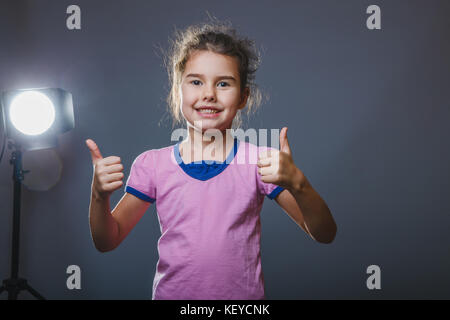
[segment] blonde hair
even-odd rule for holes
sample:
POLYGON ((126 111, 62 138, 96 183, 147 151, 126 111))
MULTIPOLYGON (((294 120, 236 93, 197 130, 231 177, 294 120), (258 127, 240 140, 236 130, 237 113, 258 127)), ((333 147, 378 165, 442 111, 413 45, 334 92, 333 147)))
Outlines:
MULTIPOLYGON (((247 117, 254 112, 260 107, 263 96, 261 91, 254 82, 256 72, 260 64, 260 54, 256 49, 253 41, 247 38, 237 35, 236 30, 231 27, 231 23, 220 22, 213 18, 211 22, 196 25, 192 25, 181 31, 175 30, 174 39, 169 39, 170 46, 168 54, 165 57, 165 64, 169 78, 170 90, 166 100, 169 111, 172 117, 172 128, 176 125, 182 123, 183 118, 181 113, 180 94, 181 79, 185 70, 186 64, 192 53, 198 50, 205 50, 237 58, 241 86, 240 91, 242 99, 245 88, 249 88, 249 96, 247 102, 247 117)), ((242 109, 240 109, 233 120, 232 128, 240 128, 242 124, 242 109)))

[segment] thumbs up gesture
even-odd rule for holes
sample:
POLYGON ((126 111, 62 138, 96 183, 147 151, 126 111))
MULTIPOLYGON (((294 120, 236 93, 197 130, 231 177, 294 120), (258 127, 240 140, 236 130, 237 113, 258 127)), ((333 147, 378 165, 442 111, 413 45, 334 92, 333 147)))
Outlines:
POLYGON ((293 161, 292 154, 287 137, 287 127, 285 127, 281 130, 280 137, 280 150, 273 150, 269 149, 265 152, 263 152, 259 155, 257 164, 258 168, 258 174, 260 174, 263 182, 275 184, 285 188, 286 189, 291 190, 301 185, 305 178, 301 170, 297 168, 293 161))
POLYGON ((90 151, 94 170, 92 186, 92 196, 103 199, 109 197, 111 193, 120 188, 123 184, 122 180, 124 176, 120 157, 114 156, 103 158, 97 145, 92 139, 86 140, 86 144, 90 151))

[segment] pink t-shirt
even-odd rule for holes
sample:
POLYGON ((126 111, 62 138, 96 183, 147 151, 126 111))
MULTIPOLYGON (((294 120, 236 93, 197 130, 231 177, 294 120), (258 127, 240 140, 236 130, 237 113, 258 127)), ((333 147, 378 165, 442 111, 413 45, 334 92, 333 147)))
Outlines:
POLYGON ((235 138, 234 145, 225 162, 205 161, 185 164, 180 156, 178 143, 164 148, 145 151, 136 158, 132 165, 125 190, 143 200, 156 204, 161 233, 158 243, 159 258, 153 283, 153 292, 152 299, 201 300, 212 299, 216 300, 265 299, 263 271, 261 266, 260 239, 261 232, 260 213, 265 196, 273 199, 284 189, 280 186, 262 182, 256 166, 258 154, 269 147, 260 147, 235 138))

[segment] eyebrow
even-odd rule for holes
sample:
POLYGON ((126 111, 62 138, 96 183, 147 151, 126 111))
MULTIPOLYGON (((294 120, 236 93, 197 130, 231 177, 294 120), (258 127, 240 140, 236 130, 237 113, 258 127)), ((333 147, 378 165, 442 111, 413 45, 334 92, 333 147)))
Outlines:
MULTIPOLYGON (((215 78, 218 79, 228 79, 233 81, 237 81, 236 80, 233 76, 219 76, 215 78)), ((186 79, 188 77, 196 77, 201 78, 204 76, 201 74, 191 74, 193 73, 186 75, 186 79)))

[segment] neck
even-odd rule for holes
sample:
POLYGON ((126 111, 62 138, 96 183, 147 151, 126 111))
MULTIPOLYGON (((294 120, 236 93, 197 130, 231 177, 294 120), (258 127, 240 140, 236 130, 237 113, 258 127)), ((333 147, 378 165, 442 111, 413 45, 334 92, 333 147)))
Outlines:
POLYGON ((199 130, 196 130, 192 127, 188 127, 188 137, 180 143, 180 154, 184 162, 188 163, 196 161, 209 160, 224 162, 234 145, 234 138, 231 134, 230 129, 226 129, 222 131, 216 130, 212 132, 203 132, 199 130))

